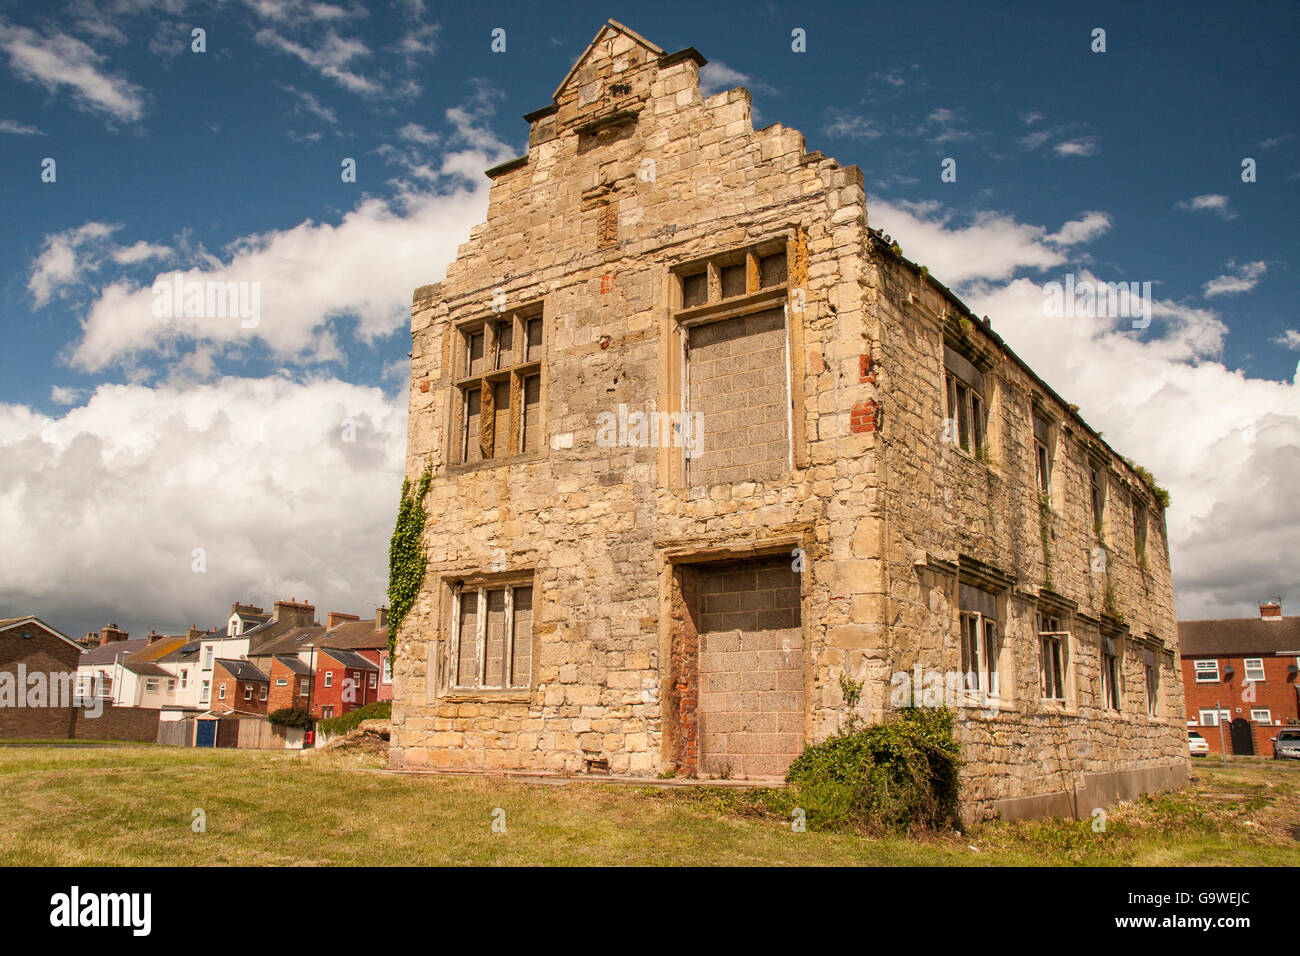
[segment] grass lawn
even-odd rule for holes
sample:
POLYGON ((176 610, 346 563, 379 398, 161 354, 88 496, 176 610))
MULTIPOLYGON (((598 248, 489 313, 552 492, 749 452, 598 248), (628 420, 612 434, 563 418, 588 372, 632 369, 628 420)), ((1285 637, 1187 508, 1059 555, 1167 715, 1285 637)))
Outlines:
POLYGON ((964 833, 909 839, 792 831, 787 817, 770 808, 780 804, 781 792, 698 787, 659 788, 583 782, 558 785, 508 782, 497 778, 378 774, 385 762, 380 753, 298 753, 121 746, 89 749, 0 747, 0 865, 551 865, 1070 865, 1295 865, 1300 854, 1300 764, 1267 761, 1220 764, 1215 759, 1194 761, 1192 786, 1181 792, 1116 807, 1108 811, 1105 832, 1093 833, 1090 821, 991 823, 964 833), (195 807, 206 813, 206 833, 190 829, 195 807), (491 831, 495 808, 505 810, 505 833, 491 831))

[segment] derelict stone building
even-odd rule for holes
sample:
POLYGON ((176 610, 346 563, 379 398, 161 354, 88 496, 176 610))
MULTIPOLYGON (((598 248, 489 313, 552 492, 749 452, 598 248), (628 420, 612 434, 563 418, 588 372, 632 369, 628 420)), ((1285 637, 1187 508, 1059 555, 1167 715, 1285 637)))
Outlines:
POLYGON ((965 306, 869 225, 861 172, 806 149, 803 135, 776 124, 754 131, 744 88, 702 97, 697 51, 668 52, 610 20, 530 124, 528 154, 493 168, 489 210, 440 283, 415 290, 407 472, 413 480, 430 468, 425 585, 399 636, 391 756, 393 767, 748 777, 780 776, 803 747, 844 724, 841 674, 865 682, 859 711, 871 721, 908 702, 955 705, 965 759, 963 801, 974 815, 1073 812, 1186 780, 1188 762, 1171 579, 1160 495, 965 306))

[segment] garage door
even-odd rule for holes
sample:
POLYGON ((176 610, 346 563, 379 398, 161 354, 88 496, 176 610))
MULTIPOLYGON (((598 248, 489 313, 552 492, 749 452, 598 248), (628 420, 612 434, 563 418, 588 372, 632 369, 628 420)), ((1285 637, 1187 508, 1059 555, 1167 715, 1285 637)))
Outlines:
POLYGON ((799 575, 791 568, 791 559, 784 557, 700 568, 699 613, 699 769, 703 775, 733 778, 781 778, 803 747, 805 703, 799 575))

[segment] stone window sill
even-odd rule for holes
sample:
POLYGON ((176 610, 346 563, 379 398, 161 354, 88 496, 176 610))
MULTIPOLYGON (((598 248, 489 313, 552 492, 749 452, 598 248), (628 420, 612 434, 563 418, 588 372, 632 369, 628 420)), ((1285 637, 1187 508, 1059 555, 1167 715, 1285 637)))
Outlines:
POLYGON ((442 703, 531 703, 532 696, 531 691, 526 689, 511 689, 509 690, 497 690, 458 691, 445 694, 437 699, 442 703))

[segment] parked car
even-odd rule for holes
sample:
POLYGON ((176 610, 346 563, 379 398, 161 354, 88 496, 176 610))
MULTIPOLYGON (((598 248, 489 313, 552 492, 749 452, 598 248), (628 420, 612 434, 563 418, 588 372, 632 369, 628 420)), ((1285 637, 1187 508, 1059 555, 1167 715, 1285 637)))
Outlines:
POLYGON ((1274 755, 1275 759, 1287 758, 1300 759, 1300 727, 1281 729, 1276 737, 1272 738, 1274 755))
POLYGON ((1192 756, 1208 756, 1210 752, 1209 745, 1202 735, 1196 732, 1189 732, 1189 751, 1192 756))

